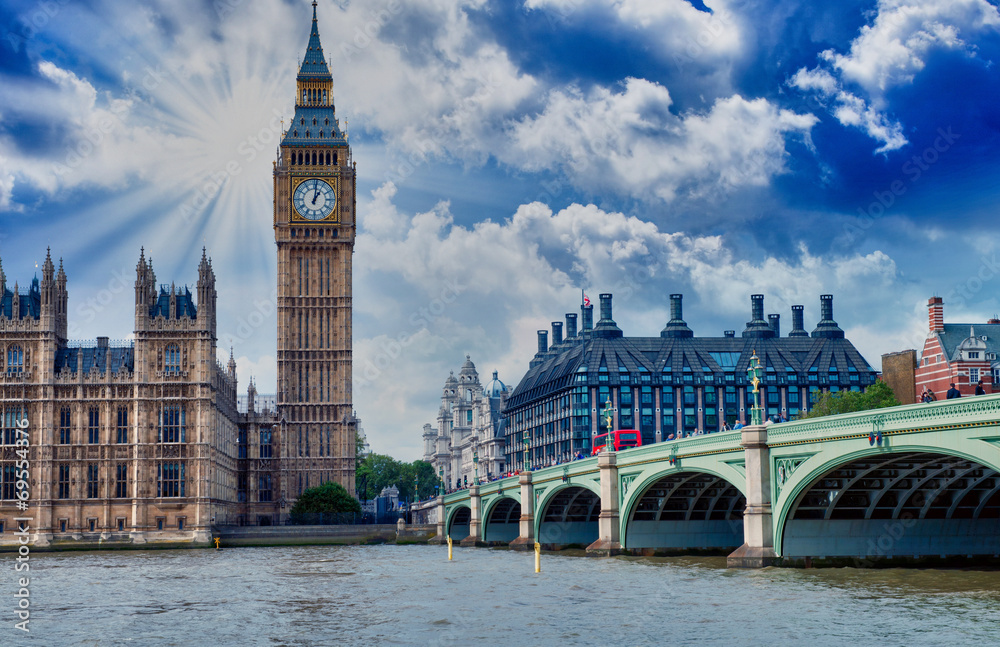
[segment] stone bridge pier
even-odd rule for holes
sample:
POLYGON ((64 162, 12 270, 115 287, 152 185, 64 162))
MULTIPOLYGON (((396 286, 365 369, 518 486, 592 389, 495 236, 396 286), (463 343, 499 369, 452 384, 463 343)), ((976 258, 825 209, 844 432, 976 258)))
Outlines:
POLYGON ((747 504, 743 514, 744 544, 727 558, 727 565, 732 568, 761 568, 775 563, 776 558, 773 539, 773 525, 771 499, 771 486, 770 454, 767 442, 767 426, 746 426, 741 433, 745 460, 747 495, 747 504))

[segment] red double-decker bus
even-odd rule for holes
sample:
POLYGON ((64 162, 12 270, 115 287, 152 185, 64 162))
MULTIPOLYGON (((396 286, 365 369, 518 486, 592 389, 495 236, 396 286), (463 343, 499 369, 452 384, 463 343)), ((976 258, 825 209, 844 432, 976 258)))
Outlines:
POLYGON ((596 436, 593 441, 593 448, 592 455, 596 455, 603 451, 608 443, 609 435, 612 439, 612 444, 615 451, 641 446, 642 444, 641 435, 638 430, 630 429, 623 429, 596 436))

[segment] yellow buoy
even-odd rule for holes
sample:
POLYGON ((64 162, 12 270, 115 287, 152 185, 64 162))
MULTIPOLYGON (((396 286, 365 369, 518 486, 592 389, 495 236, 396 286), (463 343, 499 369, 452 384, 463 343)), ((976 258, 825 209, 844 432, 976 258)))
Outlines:
POLYGON ((535 561, 535 573, 540 573, 540 552, 541 548, 540 543, 536 542, 534 543, 535 561))
POLYGON ((452 555, 453 548, 453 544, 452 539, 449 535, 447 538, 448 552, 448 560, 451 561, 452 559, 453 553, 452 555))

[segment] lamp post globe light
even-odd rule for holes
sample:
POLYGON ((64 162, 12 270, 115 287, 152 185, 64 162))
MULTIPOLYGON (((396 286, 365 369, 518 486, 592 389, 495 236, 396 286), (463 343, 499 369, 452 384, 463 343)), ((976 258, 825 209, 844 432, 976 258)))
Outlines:
POLYGON ((610 396, 609 396, 604 410, 602 414, 606 421, 607 431, 608 435, 606 439, 605 450, 607 452, 614 452, 614 443, 612 435, 613 429, 613 412, 617 410, 612 407, 610 396))
POLYGON ((442 490, 447 490, 444 486, 444 482, 443 475, 444 471, 443 466, 439 466, 438 470, 438 474, 440 483, 439 486, 442 490))
POLYGON ((530 438, 529 431, 525 429, 524 436, 524 452, 525 456, 524 463, 524 471, 531 471, 530 454, 530 438))
POLYGON ((474 484, 479 486, 478 467, 479 458, 478 455, 478 449, 474 447, 473 450, 474 475, 474 484))
POLYGON ((761 379, 763 372, 759 359, 754 350, 748 366, 747 372, 748 378, 753 387, 754 405, 751 409, 751 425, 759 425, 763 424, 762 415, 762 408, 760 405, 760 389, 761 379))

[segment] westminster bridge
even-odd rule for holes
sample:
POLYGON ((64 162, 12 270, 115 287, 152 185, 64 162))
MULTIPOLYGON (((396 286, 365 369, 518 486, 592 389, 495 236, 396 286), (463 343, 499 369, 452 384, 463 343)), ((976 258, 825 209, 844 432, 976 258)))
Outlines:
POLYGON ((474 546, 504 545, 527 550, 537 541, 547 550, 576 545, 596 554, 673 554, 734 551, 728 557, 729 566, 758 567, 770 564, 875 563, 886 559, 995 558, 1000 551, 1000 397, 996 395, 903 406, 715 433, 610 453, 524 473, 438 497, 438 536, 474 546))

